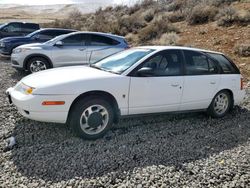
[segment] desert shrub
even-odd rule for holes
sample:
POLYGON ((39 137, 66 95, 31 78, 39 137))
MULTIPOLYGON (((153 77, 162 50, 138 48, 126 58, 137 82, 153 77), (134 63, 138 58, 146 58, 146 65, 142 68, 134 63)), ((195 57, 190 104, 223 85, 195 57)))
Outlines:
POLYGON ((219 26, 229 26, 233 24, 237 19, 238 21, 238 14, 236 10, 232 7, 226 7, 222 9, 221 9, 216 17, 217 17, 218 20, 217 23, 219 26))
POLYGON ((250 24, 250 11, 246 12, 248 11, 240 12, 242 11, 238 12, 238 14, 236 22, 239 24, 244 26, 250 24))
POLYGON ((159 40, 155 40, 154 43, 154 44, 159 45, 177 45, 179 40, 179 38, 178 34, 177 34, 174 32, 169 32, 171 33, 166 33, 162 34, 159 40))
POLYGON ((238 1, 240 0, 210 0, 210 2, 209 3, 214 6, 218 6, 225 5, 225 4, 229 5, 233 2, 238 1))
POLYGON ((236 44, 234 47, 234 49, 235 53, 239 55, 239 56, 248 57, 250 56, 250 41, 247 42, 242 44, 236 44))
POLYGON ((151 40, 154 39, 159 38, 163 33, 170 32, 178 32, 177 28, 176 28, 166 19, 157 19, 159 20, 155 20, 148 25, 144 28, 139 31, 138 34, 139 43, 146 43, 151 40))
POLYGON ((146 22, 144 20, 140 19, 138 15, 134 14, 130 16, 128 15, 126 15, 121 18, 120 19, 119 17, 117 22, 119 27, 119 33, 117 34, 124 35, 125 35, 131 32, 135 34, 139 30, 145 27, 146 26, 146 22))
POLYGON ((143 13, 144 20, 147 22, 149 22, 153 20, 155 11, 152 9, 150 9, 146 11, 143 13))
POLYGON ((212 6, 204 5, 205 4, 200 4, 196 6, 192 9, 192 10, 190 14, 188 15, 187 20, 187 21, 190 25, 199 24, 207 23, 209 21, 215 20, 214 19, 218 12, 218 9, 216 7, 212 6))
POLYGON ((185 16, 186 16, 184 12, 178 11, 176 11, 168 15, 168 20, 173 23, 183 21, 185 20, 185 16))

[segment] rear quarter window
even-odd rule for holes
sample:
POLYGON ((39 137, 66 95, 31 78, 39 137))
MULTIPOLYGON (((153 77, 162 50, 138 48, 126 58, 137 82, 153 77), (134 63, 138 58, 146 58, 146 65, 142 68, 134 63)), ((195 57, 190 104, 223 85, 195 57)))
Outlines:
POLYGON ((221 67, 222 71, 222 73, 227 74, 238 74, 240 73, 238 67, 237 69, 236 65, 223 55, 222 54, 208 53, 208 54, 218 62, 220 67, 221 67))
POLYGON ((91 46, 109 46, 118 45, 119 43, 119 42, 111 38, 104 36, 99 35, 91 34, 91 43, 90 41, 91 46))

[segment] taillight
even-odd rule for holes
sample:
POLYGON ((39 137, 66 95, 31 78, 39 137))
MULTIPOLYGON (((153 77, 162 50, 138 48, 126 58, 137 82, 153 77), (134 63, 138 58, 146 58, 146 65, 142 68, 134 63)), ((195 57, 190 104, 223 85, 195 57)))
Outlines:
POLYGON ((243 78, 240 78, 240 89, 243 90, 244 88, 243 78))

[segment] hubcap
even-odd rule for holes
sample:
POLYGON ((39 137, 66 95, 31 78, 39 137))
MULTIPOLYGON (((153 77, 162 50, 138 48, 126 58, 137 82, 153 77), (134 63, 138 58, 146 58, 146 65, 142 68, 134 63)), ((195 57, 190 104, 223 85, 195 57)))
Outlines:
POLYGON ((45 63, 39 60, 35 60, 37 61, 33 61, 30 66, 30 70, 32 73, 44 70, 48 69, 47 68, 45 63))
POLYGON ((227 95, 223 93, 222 93, 217 96, 216 97, 214 103, 214 109, 216 113, 220 115, 226 112, 227 109, 229 104, 229 100, 227 95))
POLYGON ((109 117, 109 116, 108 112, 106 108, 100 105, 91 105, 91 106, 84 110, 80 118, 80 126, 83 131, 88 134, 92 135, 97 134, 104 130, 108 123, 109 117))

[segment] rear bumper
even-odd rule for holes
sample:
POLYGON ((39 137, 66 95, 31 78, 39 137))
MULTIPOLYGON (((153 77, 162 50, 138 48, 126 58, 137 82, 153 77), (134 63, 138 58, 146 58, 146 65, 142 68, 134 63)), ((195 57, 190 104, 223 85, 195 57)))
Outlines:
POLYGON ((237 92, 236 96, 234 93, 234 104, 237 105, 241 104, 241 101, 242 103, 246 96, 246 90, 239 90, 241 91, 237 92))

